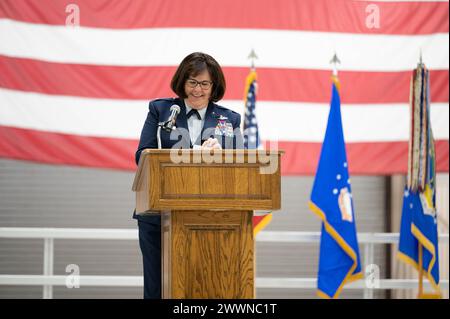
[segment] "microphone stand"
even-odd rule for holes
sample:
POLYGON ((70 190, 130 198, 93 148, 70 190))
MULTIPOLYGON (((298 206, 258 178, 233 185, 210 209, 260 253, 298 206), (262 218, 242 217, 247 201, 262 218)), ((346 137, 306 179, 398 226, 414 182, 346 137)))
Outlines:
POLYGON ((162 125, 160 125, 164 122, 160 122, 159 124, 158 122, 157 135, 158 149, 159 149, 163 148, 161 146, 161 129, 162 125))
POLYGON ((157 137, 158 149, 162 149, 161 142, 161 129, 165 130, 165 131, 170 133, 172 130, 176 130, 176 126, 174 125, 171 127, 167 125, 172 121, 166 121, 164 122, 159 122, 157 126, 158 126, 157 131, 157 137))

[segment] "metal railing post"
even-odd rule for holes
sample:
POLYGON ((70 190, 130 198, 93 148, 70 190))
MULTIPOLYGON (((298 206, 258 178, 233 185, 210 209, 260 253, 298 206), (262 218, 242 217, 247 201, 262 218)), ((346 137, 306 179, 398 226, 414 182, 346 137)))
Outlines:
MULTIPOLYGON (((44 263, 43 274, 46 276, 52 276, 53 274, 54 258, 54 239, 52 238, 45 238, 44 241, 44 263)), ((53 297, 53 287, 50 283, 50 285, 44 285, 43 288, 43 299, 52 299, 53 297)))

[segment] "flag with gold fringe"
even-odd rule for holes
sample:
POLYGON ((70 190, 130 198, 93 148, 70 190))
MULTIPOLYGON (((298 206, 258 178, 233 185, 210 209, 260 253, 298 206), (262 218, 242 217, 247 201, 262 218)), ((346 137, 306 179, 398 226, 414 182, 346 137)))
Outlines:
POLYGON ((337 77, 333 77, 332 96, 331 105, 325 137, 322 146, 319 162, 311 195, 309 206, 312 211, 317 214, 322 221, 322 228, 320 246, 318 278, 318 296, 325 298, 338 298, 343 287, 347 283, 362 278, 360 258, 356 230, 356 226, 351 187, 342 124, 340 107, 339 84, 337 77))
POLYGON ((255 236, 271 222, 272 218, 272 213, 266 213, 268 214, 261 215, 257 215, 253 216, 253 230, 254 236, 255 236))
MULTIPOLYGON (((413 72, 411 83, 410 104, 410 131, 407 184, 404 191, 403 206, 398 253, 399 259, 411 265, 428 279, 437 297, 440 297, 437 215, 435 204, 436 193, 435 151, 434 140, 430 122, 430 101, 429 70, 420 62, 413 72)), ((419 297, 425 297, 419 286, 419 297)))

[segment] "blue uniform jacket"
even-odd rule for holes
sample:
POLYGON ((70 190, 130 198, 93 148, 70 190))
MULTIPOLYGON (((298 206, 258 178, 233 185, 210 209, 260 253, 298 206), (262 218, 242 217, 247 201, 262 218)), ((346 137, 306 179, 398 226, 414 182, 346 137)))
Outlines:
MULTIPOLYGON (((161 144, 163 149, 178 148, 192 148, 188 128, 186 112, 186 107, 183 100, 178 98, 166 98, 154 100, 149 103, 149 111, 143 128, 141 134, 139 145, 135 155, 136 164, 138 164, 142 150, 149 148, 158 149, 157 134, 157 126, 159 122, 166 121, 170 115, 170 107, 175 104, 180 107, 180 112, 177 117, 176 122, 177 130, 170 133, 161 130, 161 144)), ((243 138, 240 129, 241 118, 240 114, 211 102, 209 102, 207 109, 201 135, 194 144, 200 145, 210 137, 217 138, 223 149, 229 149, 244 148, 243 138), (231 125, 233 129, 231 133, 231 125)), ((160 224, 160 215, 136 215, 134 212, 133 217, 140 221, 155 224, 160 224)))

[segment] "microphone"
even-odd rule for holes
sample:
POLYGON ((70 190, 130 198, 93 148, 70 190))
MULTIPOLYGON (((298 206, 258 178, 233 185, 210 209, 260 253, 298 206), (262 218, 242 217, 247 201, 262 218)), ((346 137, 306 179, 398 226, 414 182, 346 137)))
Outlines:
POLYGON ((165 122, 164 123, 162 127, 165 131, 170 132, 175 129, 176 129, 175 125, 176 119, 178 115, 180 112, 180 107, 177 105, 175 104, 170 107, 170 115, 167 121, 165 122))

